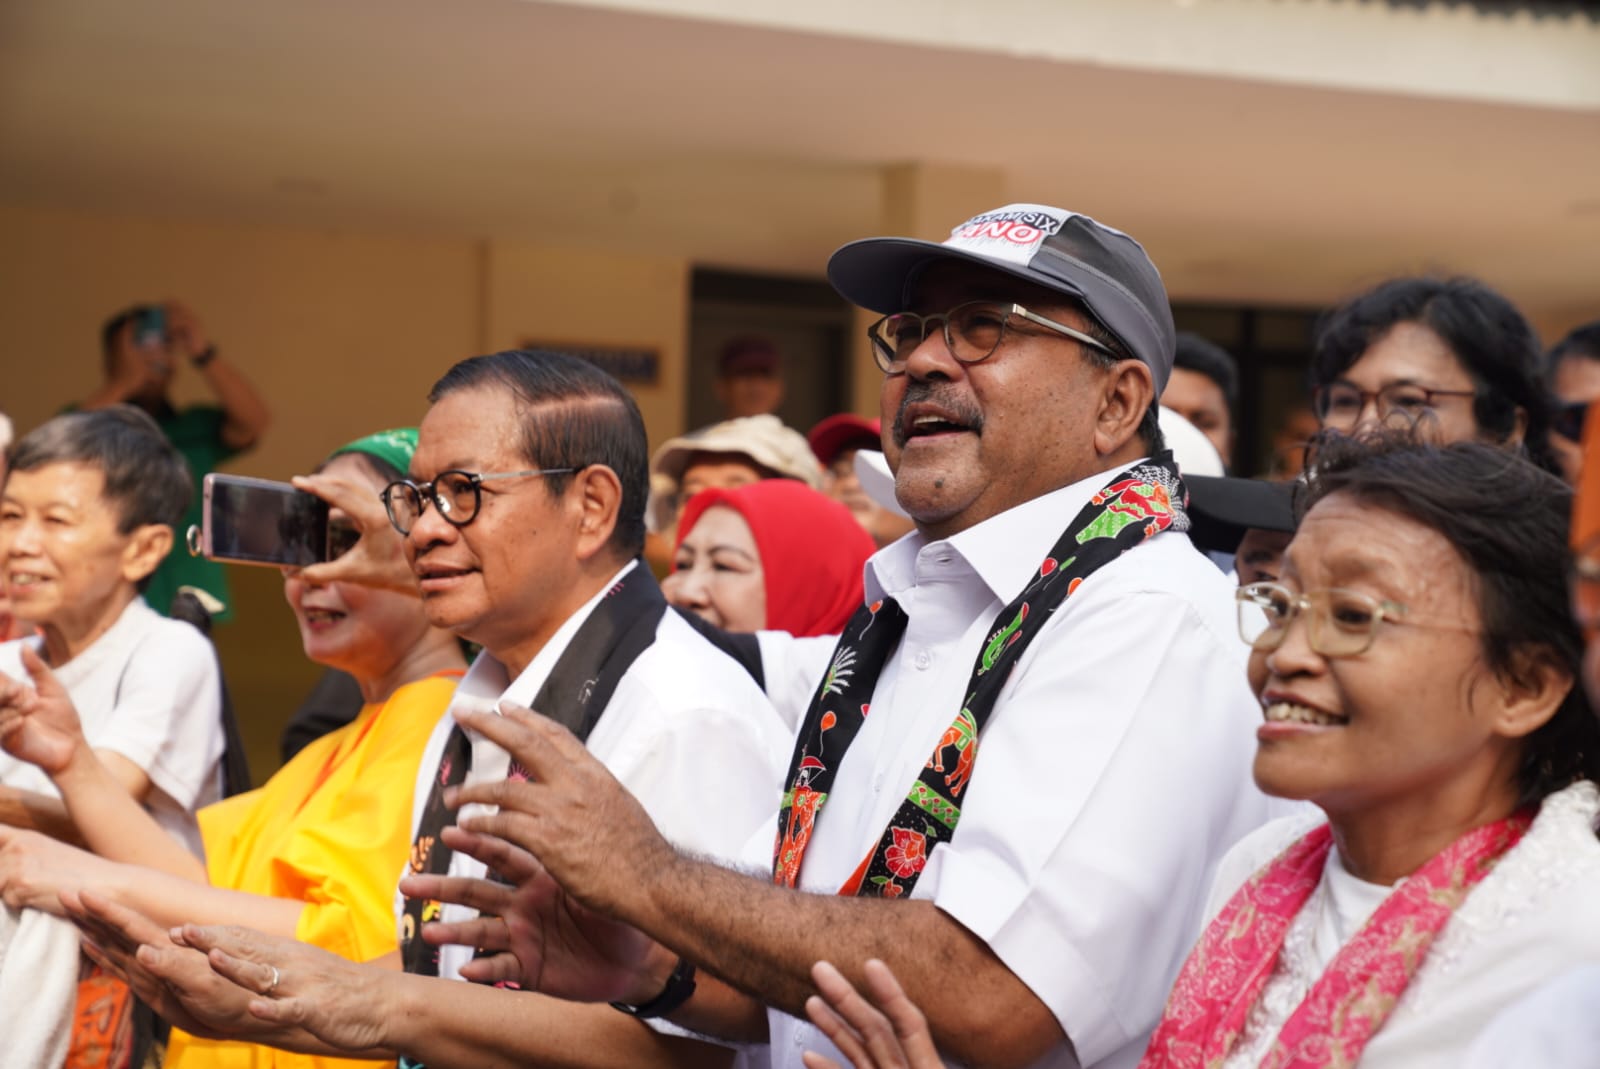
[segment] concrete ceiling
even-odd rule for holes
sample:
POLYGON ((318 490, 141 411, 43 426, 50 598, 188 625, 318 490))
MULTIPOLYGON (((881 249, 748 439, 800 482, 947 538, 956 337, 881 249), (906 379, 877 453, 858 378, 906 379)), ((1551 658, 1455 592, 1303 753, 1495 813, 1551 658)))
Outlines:
POLYGON ((104 212, 582 244, 690 257, 698 263, 814 274, 837 243, 878 230, 885 165, 918 162, 1001 168, 1010 199, 1063 203, 1123 227, 1146 241, 1177 297, 1321 303, 1385 272, 1432 267, 1478 274, 1539 309, 1600 314, 1600 111, 1499 105, 1140 71, 516 0, 276 0, 267 4, 207 0, 10 0, 0 7, 0 200, 104 212))

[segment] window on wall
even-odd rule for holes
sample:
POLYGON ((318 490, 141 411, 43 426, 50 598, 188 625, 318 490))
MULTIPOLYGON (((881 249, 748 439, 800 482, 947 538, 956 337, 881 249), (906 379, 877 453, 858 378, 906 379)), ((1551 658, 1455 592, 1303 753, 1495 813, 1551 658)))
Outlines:
POLYGON ((1232 473, 1245 476, 1291 474, 1299 470, 1297 447, 1315 428, 1307 382, 1315 325, 1323 310, 1308 308, 1256 308, 1239 306, 1179 303, 1172 306, 1177 330, 1193 332, 1224 348, 1238 360, 1240 377, 1239 410, 1236 414, 1235 456, 1231 460, 1232 473))
POLYGON ((777 413, 785 423, 803 432, 824 417, 845 409, 850 381, 848 362, 852 348, 849 335, 854 323, 854 311, 825 280, 746 274, 700 268, 692 275, 686 425, 692 429, 726 418, 713 387, 722 350, 732 340, 751 335, 769 340, 780 354, 785 394, 777 413))

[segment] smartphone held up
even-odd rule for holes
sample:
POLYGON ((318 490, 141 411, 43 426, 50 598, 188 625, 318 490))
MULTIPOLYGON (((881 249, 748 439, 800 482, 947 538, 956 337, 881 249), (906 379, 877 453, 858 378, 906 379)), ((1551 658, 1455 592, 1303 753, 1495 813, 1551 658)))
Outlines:
POLYGON ((360 535, 350 523, 330 517, 328 503, 287 483, 211 472, 203 480, 202 524, 187 531, 190 553, 225 562, 285 567, 302 567, 331 560, 348 550, 360 535))

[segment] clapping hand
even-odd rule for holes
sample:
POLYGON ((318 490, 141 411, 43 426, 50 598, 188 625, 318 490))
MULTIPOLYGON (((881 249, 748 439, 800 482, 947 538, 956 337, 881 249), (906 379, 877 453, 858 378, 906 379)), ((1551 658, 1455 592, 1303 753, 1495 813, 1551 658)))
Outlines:
MULTIPOLYGON (((810 997, 805 1006, 808 1017, 851 1062, 855 1069, 946 1069, 935 1048, 925 1015, 911 1002, 886 964, 873 958, 864 964, 867 993, 865 997, 829 962, 817 962, 811 973, 821 995, 810 997)), ((813 1051, 802 1055, 807 1069, 841 1069, 836 1061, 813 1051)))
POLYGON ((66 690, 34 650, 25 644, 21 650, 22 662, 32 681, 33 686, 0 673, 0 747, 12 756, 35 765, 51 776, 59 775, 86 744, 78 714, 66 690))
POLYGON ((661 982, 653 977, 651 966, 672 957, 636 928, 597 914, 570 898, 531 854, 501 839, 452 827, 442 831, 443 844, 480 860, 506 881, 425 875, 404 877, 399 888, 408 896, 466 905, 483 914, 469 921, 426 924, 421 936, 433 945, 459 944, 490 952, 461 967, 463 979, 494 984, 512 980, 525 989, 575 1001, 641 1001, 639 990, 658 990, 661 982))

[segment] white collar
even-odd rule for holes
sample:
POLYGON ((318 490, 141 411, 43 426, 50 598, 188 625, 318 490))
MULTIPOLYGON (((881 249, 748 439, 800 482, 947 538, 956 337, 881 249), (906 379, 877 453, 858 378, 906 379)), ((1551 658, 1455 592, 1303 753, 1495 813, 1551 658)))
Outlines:
POLYGON ((459 685, 451 704, 453 709, 470 708, 492 712, 503 699, 529 708, 553 668, 579 629, 602 598, 638 564, 637 560, 631 560, 599 588, 593 596, 566 619, 515 680, 510 679, 505 665, 486 650, 476 658, 459 685))
POLYGON ((917 530, 881 550, 867 561, 864 578, 865 596, 869 603, 887 596, 898 596, 916 585, 918 560, 947 548, 963 559, 999 601, 1007 604, 1023 590, 1066 527, 1112 473, 1148 461, 1144 459, 1098 472, 1074 483, 1029 500, 945 539, 929 542, 917 530))

